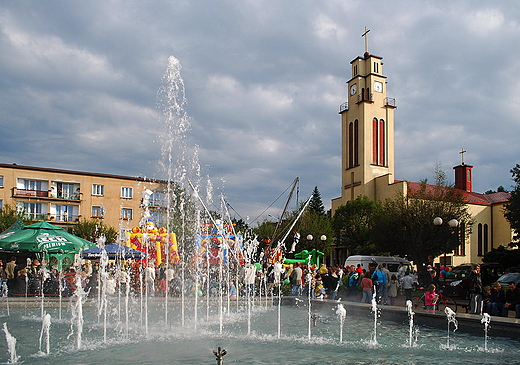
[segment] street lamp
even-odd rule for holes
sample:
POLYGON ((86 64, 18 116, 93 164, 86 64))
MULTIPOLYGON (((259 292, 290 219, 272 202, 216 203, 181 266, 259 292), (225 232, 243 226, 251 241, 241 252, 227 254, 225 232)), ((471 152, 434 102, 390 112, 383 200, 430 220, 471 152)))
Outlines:
MULTIPOLYGON (((316 239, 315 244, 316 263, 319 269, 319 265, 318 246, 318 239, 317 241, 316 239)), ((309 243, 313 241, 314 237, 310 234, 305 238, 309 241, 309 243)), ((326 235, 322 235, 320 238, 320 240, 324 243, 327 239, 326 235)))
MULTIPOLYGON (((448 237, 448 233, 458 227, 459 223, 456 219, 451 219, 448 223, 447 221, 447 225, 443 225, 443 221, 441 217, 438 217, 434 218, 433 223, 435 226, 442 227, 444 234, 445 241, 444 260, 444 266, 446 271, 447 261, 447 251, 448 237)), ((444 275, 444 285, 446 285, 446 272, 444 275)))

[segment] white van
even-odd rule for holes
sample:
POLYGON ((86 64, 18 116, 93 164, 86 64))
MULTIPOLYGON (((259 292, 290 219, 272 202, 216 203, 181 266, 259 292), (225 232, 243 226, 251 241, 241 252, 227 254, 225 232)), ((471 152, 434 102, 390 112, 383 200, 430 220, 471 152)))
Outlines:
POLYGON ((404 271, 409 270, 411 274, 414 279, 414 283, 417 283, 417 275, 412 265, 409 261, 405 259, 400 257, 388 256, 377 256, 357 255, 353 255, 348 257, 345 262, 345 267, 353 265, 357 268, 357 264, 361 264, 362 269, 368 270, 370 264, 374 262, 378 265, 386 263, 388 269, 390 273, 390 277, 393 273, 398 277, 398 267, 401 262, 406 270, 404 271))

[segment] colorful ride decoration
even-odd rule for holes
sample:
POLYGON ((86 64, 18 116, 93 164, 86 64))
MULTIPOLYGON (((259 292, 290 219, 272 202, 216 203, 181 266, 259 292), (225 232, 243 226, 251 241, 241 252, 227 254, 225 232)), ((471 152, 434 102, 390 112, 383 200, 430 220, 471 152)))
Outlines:
POLYGON ((227 264, 231 261, 236 262, 242 266, 245 264, 243 249, 243 236, 239 233, 235 235, 233 228, 234 225, 226 224, 217 219, 216 225, 205 223, 201 225, 201 233, 196 235, 196 243, 197 247, 196 256, 197 264, 204 266, 209 264, 210 266, 220 264, 219 255, 222 247, 222 252, 223 264, 227 264))
POLYGON ((324 253, 318 250, 314 249, 312 251, 304 250, 294 255, 295 259, 291 259, 285 258, 283 261, 284 264, 292 264, 298 262, 301 264, 308 264, 309 258, 310 255, 311 257, 311 265, 315 266, 319 266, 319 259, 324 256, 324 253))
POLYGON ((149 256, 147 260, 154 262, 157 268, 168 256, 169 258, 170 264, 175 264, 180 262, 180 259, 176 237, 175 233, 168 233, 164 226, 158 229, 152 219, 148 219, 143 227, 134 227, 131 232, 127 232, 126 235, 125 245, 143 252, 147 252, 149 256))

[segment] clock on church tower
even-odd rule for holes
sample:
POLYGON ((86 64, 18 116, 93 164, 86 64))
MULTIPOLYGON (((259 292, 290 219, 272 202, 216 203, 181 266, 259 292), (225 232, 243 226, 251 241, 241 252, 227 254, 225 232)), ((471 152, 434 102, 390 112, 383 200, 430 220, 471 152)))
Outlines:
POLYGON ((364 195, 374 200, 378 199, 377 185, 379 179, 384 179, 386 184, 393 182, 394 166, 394 119, 395 99, 386 97, 386 76, 382 74, 383 58, 368 52, 368 35, 369 29, 365 28, 365 33, 361 36, 365 37, 365 53, 351 61, 351 78, 347 81, 348 87, 348 101, 340 106, 340 111, 342 127, 342 194, 338 205, 344 205, 347 201, 356 199, 359 195, 364 195))

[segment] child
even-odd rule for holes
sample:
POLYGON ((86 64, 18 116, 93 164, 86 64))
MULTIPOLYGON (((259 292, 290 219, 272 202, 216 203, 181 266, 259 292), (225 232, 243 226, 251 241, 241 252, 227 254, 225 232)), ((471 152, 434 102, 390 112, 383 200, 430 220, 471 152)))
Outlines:
POLYGON ((361 282, 361 286, 363 290, 363 296, 361 302, 364 303, 366 298, 368 304, 369 302, 370 304, 372 297, 372 291, 373 283, 371 279, 370 278, 370 271, 367 271, 361 282))
POLYGON ((317 274, 315 278, 316 280, 316 285, 314 291, 314 297, 317 299, 322 299, 326 298, 325 289, 323 285, 323 283, 321 279, 321 275, 317 274))
POLYGON ((391 277, 390 284, 388 290, 388 294, 390 298, 391 302, 391 305, 394 306, 398 291, 399 283, 395 274, 394 273, 391 277))
POLYGON ((426 310, 435 310, 435 306, 438 298, 438 296, 435 292, 436 288, 434 284, 430 284, 428 288, 428 290, 425 294, 425 302, 426 310))

